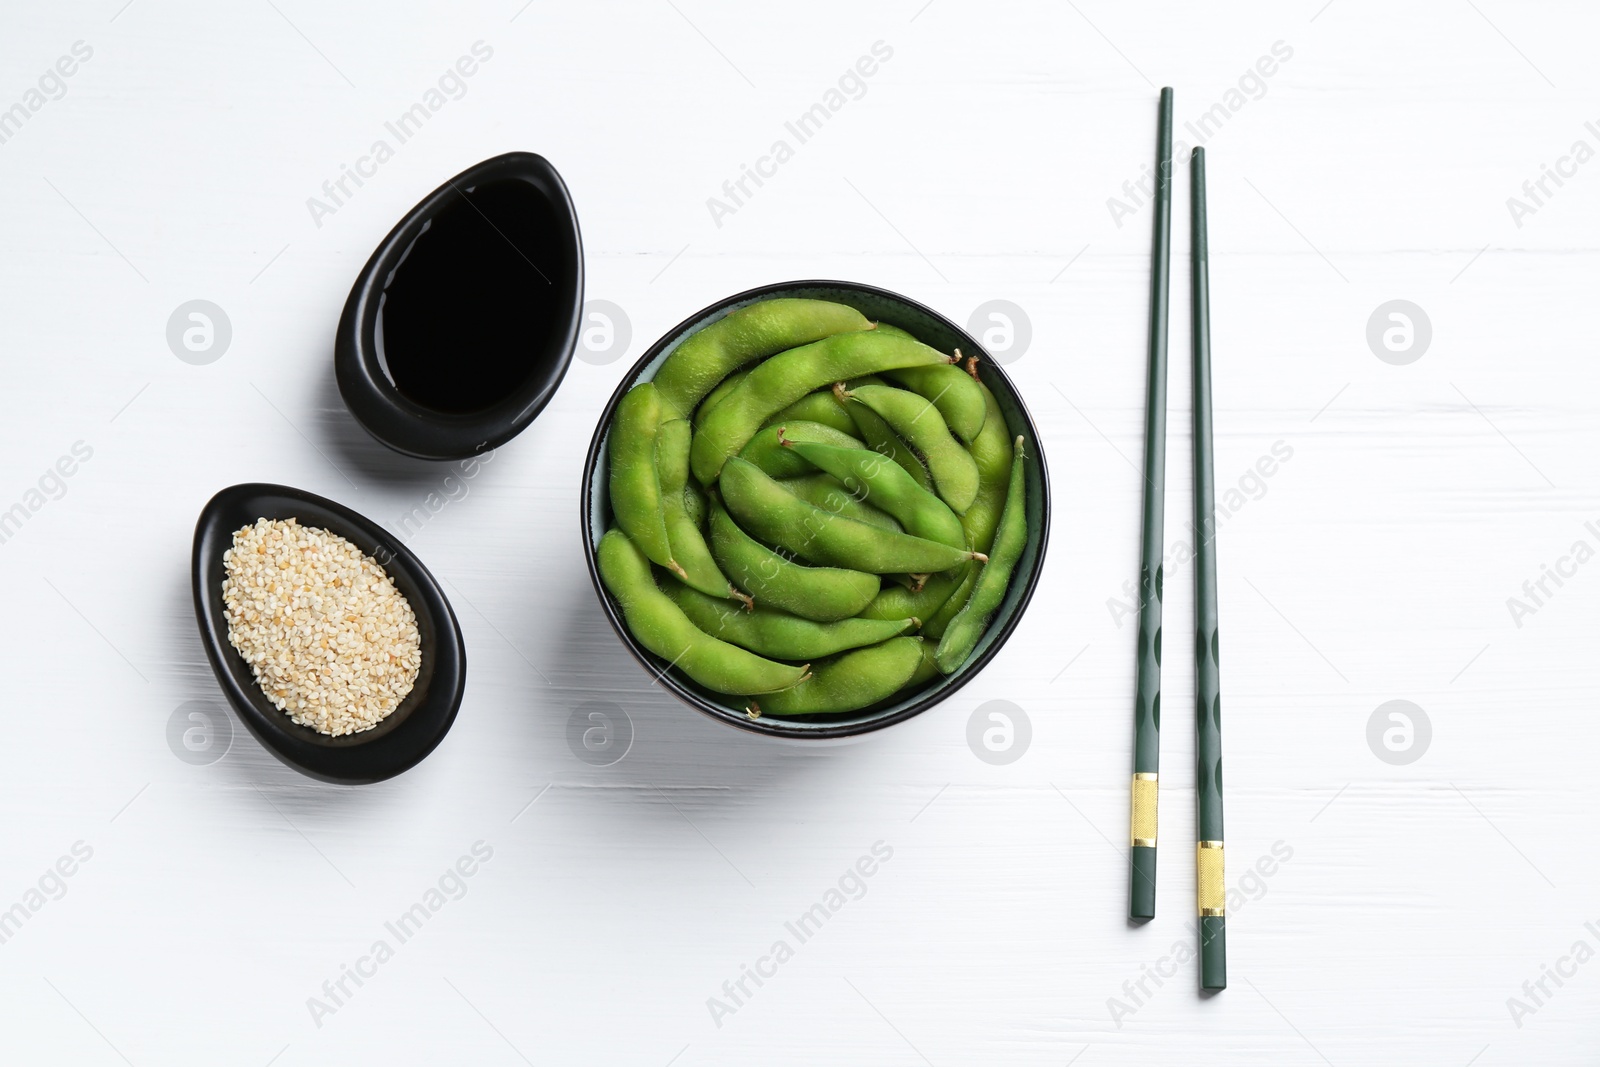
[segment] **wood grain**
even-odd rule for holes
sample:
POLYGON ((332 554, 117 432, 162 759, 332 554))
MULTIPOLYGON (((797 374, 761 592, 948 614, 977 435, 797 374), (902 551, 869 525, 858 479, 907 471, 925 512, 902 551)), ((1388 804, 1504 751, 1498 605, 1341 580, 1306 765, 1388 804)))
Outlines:
MULTIPOLYGON (((0 669, 10 686, 0 773, 0 909, 40 896, 0 948, 0 1058, 9 1063, 311 1064, 336 1062, 1229 1064, 1590 1064, 1600 1034, 1600 963, 1585 962, 1534 1001, 1523 988, 1584 943, 1599 951, 1594 647, 1600 563, 1582 564, 1517 625, 1506 604, 1582 540, 1600 550, 1595 301, 1600 164, 1582 165, 1516 226, 1505 201, 1594 133, 1593 12, 1574 4, 1152 6, 924 3, 763 8, 722 2, 238 7, 116 0, 5 18, 3 110, 81 39, 94 53, 0 148, 9 227, 0 273, 7 417, 0 421, 0 505, 44 501, 0 547, 0 669), (600 614, 578 545, 578 477, 597 413, 632 358, 694 309, 750 285, 801 277, 842 277, 902 290, 961 321, 996 297, 1026 309, 1033 339, 1010 366, 1043 431, 1057 505, 1049 563, 1027 620, 980 678, 925 716, 855 744, 802 748, 746 736, 676 706, 626 655, 600 614), (186 570, 193 519, 215 489, 244 480, 277 480, 336 498, 387 524, 440 499, 406 540, 445 582, 469 642, 469 695, 445 745, 402 779, 357 791, 321 786, 278 765, 242 732, 212 765, 186 764, 167 745, 168 722, 189 701, 221 709, 194 630, 186 570), (332 383, 331 335, 351 279, 392 222, 447 174, 512 147, 546 154, 571 185, 585 234, 590 296, 624 308, 632 340, 616 362, 576 361, 550 409, 469 482, 385 452, 351 422, 332 383), (1157 85, 1176 85, 1179 126, 1219 103, 1278 41, 1293 51, 1208 140, 1218 485, 1241 492, 1219 535, 1233 987, 1202 1001, 1190 946, 1192 771, 1192 569, 1168 563, 1160 914, 1128 928, 1124 858, 1135 625, 1112 607, 1136 572, 1149 210, 1115 221, 1107 205, 1148 159, 1157 85), (480 39, 494 56, 319 227, 305 206, 480 39), (706 205, 881 40, 894 54, 720 227, 706 205), (308 1006, 480 840, 494 856, 319 1025, 308 1006), (879 841, 894 851, 815 935, 719 1021, 709 1008, 879 841), (222 359, 191 367, 167 349, 167 317, 196 297, 221 305, 234 331, 222 359), (633 747, 611 767, 586 765, 567 747, 568 718, 594 700, 627 712, 633 747), (1433 341, 1416 363, 1390 366, 1367 347, 1368 317, 1395 298, 1425 309, 1433 341), (967 749, 968 718, 991 699, 1023 708, 1033 741, 1016 763, 991 767, 967 749), (1391 766, 1368 749, 1368 720, 1391 699, 1422 707, 1433 735, 1421 759, 1391 766), (59 489, 39 481, 80 440, 93 450, 59 489), (68 877, 40 879, 81 840, 93 853, 68 877)), ((1188 512, 1189 375, 1172 372, 1169 513, 1188 512)), ((1173 322, 1187 323, 1187 255, 1175 248, 1173 322)), ((1188 233, 1182 182, 1173 232, 1188 233)))

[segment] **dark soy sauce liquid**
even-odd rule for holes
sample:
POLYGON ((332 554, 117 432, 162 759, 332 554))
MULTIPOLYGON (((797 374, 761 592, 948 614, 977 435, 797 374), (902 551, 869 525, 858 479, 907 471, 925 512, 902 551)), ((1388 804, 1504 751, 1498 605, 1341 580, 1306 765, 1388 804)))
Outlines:
POLYGON ((480 412, 507 398, 530 378, 546 346, 554 318, 563 257, 552 208, 532 185, 516 180, 500 180, 462 188, 444 204, 410 246, 386 284, 379 313, 379 354, 394 386, 412 402, 443 413, 480 412))

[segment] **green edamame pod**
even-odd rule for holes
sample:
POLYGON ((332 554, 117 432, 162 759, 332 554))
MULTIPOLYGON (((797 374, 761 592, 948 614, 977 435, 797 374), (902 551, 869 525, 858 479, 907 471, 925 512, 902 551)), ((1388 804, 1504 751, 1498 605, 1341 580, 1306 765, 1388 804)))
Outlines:
POLYGON ((617 523, 639 549, 653 562, 681 573, 674 562, 666 528, 656 456, 657 435, 664 416, 661 400, 653 384, 646 382, 632 387, 617 406, 608 440, 610 468, 609 498, 617 523))
POLYGON ((794 686, 808 676, 806 668, 776 662, 710 636, 697 627, 655 583, 648 559, 620 529, 613 528, 603 536, 596 552, 602 580, 620 606, 631 634, 649 650, 678 668, 697 683, 721 693, 744 696, 775 692, 794 686))
POLYGON ((781 297, 741 307, 683 340, 661 365, 653 379, 665 404, 679 415, 686 417, 706 394, 731 373, 750 362, 841 333, 873 330, 873 324, 853 308, 835 302, 781 297))
POLYGON ((780 483, 787 491, 827 512, 864 522, 882 529, 899 532, 903 529, 894 517, 874 506, 862 501, 831 476, 820 472, 813 471, 798 477, 783 479, 780 483))
POLYGON ((893 368, 947 363, 946 356, 916 341, 868 332, 839 334, 773 356, 755 367, 713 410, 709 411, 695 433, 691 453, 691 467, 695 477, 706 486, 716 480, 726 460, 737 455, 767 419, 815 389, 834 382, 893 368))
POLYGON ((859 617, 873 619, 893 619, 916 618, 924 621, 923 635, 926 635, 926 621, 940 611, 956 590, 971 563, 950 572, 930 576, 919 590, 896 585, 882 588, 867 606, 860 611, 859 617))
POLYGON ((939 497, 920 486, 902 467, 875 452, 859 447, 845 447, 791 436, 786 427, 778 427, 776 436, 782 448, 797 454, 810 464, 838 479, 848 492, 895 517, 908 533, 961 548, 968 547, 961 521, 939 497))
MULTIPOLYGON (((979 470, 979 492, 974 502, 960 518, 969 546, 976 551, 987 552, 991 549, 1007 496, 1012 463, 1013 447, 1002 413, 993 395, 986 386, 980 386, 988 411, 983 429, 969 447, 979 470)), ((968 601, 978 577, 977 568, 969 564, 956 590, 938 610, 927 616, 922 635, 932 640, 940 639, 956 616, 968 601)))
POLYGON ((974 502, 962 516, 961 520, 970 547, 976 551, 987 552, 992 543, 1006 497, 1012 459, 1012 443, 1003 415, 993 395, 986 387, 979 385, 988 413, 982 430, 968 447, 979 471, 979 490, 974 502))
POLYGON ((740 524, 757 536, 813 562, 828 566, 848 567, 878 574, 931 573, 946 570, 977 555, 967 551, 905 533, 896 533, 829 512, 796 496, 748 462, 733 456, 724 464, 720 484, 723 501, 740 524))
POLYGON ((949 573, 957 582, 954 590, 939 607, 926 618, 920 634, 935 642, 942 637, 951 621, 967 603, 977 577, 978 565, 970 563, 949 573))
POLYGON ((920 641, 921 649, 921 656, 917 667, 906 684, 906 688, 912 688, 917 687, 939 676, 935 655, 936 651, 936 642, 924 639, 920 641))
POLYGON ((907 685, 916 674, 923 661, 922 641, 914 637, 897 637, 878 645, 852 651, 819 665, 805 681, 785 692, 768 694, 750 705, 751 716, 769 715, 789 716, 848 712, 870 706, 888 698, 907 685))
MULTIPOLYGON (((890 425, 871 409, 861 404, 848 404, 848 415, 870 449, 891 459, 909 473, 922 488, 932 491, 934 487, 932 479, 922 458, 894 433, 890 425)), ((847 404, 843 385, 835 385, 834 392, 838 403, 847 404)))
POLYGON ((764 425, 769 426, 805 421, 827 425, 843 434, 854 436, 859 436, 856 424, 840 400, 835 398, 830 388, 810 393, 777 413, 767 420, 764 425))
POLYGON ((774 478, 799 477, 813 472, 814 466, 791 451, 781 447, 779 440, 780 433, 789 440, 825 443, 842 447, 860 449, 865 447, 860 440, 851 434, 843 433, 825 424, 806 421, 791 421, 770 425, 758 431, 740 453, 741 457, 753 463, 774 478))
MULTIPOLYGON (((1007 496, 1014 449, 1002 414, 992 391, 979 384, 988 411, 983 429, 968 447, 979 469, 980 485, 978 496, 961 519, 970 548, 987 553, 992 546, 1007 496)), ((927 617, 921 634, 930 639, 941 639, 951 622, 968 601, 978 576, 976 568, 969 568, 956 592, 937 610, 927 617)))
POLYGON ((886 370, 885 377, 920 395, 933 404, 944 418, 950 430, 964 442, 973 442, 986 421, 987 412, 979 384, 967 371, 955 365, 886 370))
MULTIPOLYGON (((923 396, 935 405, 946 420, 951 430, 965 442, 973 441, 986 420, 987 414, 975 372, 975 360, 969 360, 966 370, 962 366, 958 348, 949 367, 905 368, 884 372, 884 376, 923 396)), ((876 329, 889 335, 916 339, 910 333, 889 323, 879 322, 876 329)))
POLYGON ((1015 438, 1014 454, 1006 500, 989 560, 981 569, 966 604, 950 623, 939 642, 936 658, 939 669, 949 675, 966 661, 1004 597, 1012 573, 1027 543, 1026 510, 1025 506, 1023 437, 1015 438))
POLYGON ((774 659, 803 661, 831 655, 850 649, 879 643, 903 633, 914 625, 914 620, 875 620, 851 618, 826 623, 818 622, 766 607, 747 611, 726 601, 708 596, 680 583, 669 580, 664 590, 692 622, 709 635, 774 659))
POLYGON ((738 384, 747 374, 749 370, 740 370, 731 374, 715 386, 700 403, 695 410, 693 424, 697 426, 706 414, 738 384))
POLYGON ((876 324, 876 328, 888 335, 901 337, 918 340, 912 333, 890 323, 880 321, 876 324))
POLYGON ((749 606, 749 599, 736 590, 718 568, 700 530, 688 513, 685 496, 688 479, 688 454, 692 432, 689 422, 682 419, 673 419, 660 424, 657 440, 657 462, 664 518, 673 559, 681 570, 683 581, 700 592, 717 597, 742 599, 749 606))
POLYGON ((792 561, 752 538, 740 528, 714 495, 711 500, 711 548, 721 568, 737 585, 763 605, 774 607, 815 621, 831 622, 857 615, 881 589, 879 577, 851 569, 806 566, 792 561))
POLYGON ((707 508, 705 493, 699 486, 691 482, 684 487, 684 500, 686 513, 697 529, 703 530, 706 526, 707 508))
POLYGON ((978 486, 978 472, 972 456, 951 435, 944 418, 934 406, 916 393, 892 387, 867 385, 846 392, 846 396, 865 405, 884 419, 896 433, 925 459, 936 490, 956 513, 964 513, 976 497, 978 486))

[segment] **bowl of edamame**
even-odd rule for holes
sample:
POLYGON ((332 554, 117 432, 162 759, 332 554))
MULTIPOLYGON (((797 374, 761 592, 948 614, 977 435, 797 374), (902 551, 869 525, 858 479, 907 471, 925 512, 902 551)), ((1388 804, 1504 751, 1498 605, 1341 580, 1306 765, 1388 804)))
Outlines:
POLYGON ((840 281, 801 281, 762 286, 719 301, 675 326, 633 365, 602 412, 585 464, 581 514, 586 559, 605 614, 628 649, 665 688, 697 710, 743 729, 782 737, 820 739, 860 735, 910 718, 955 692, 991 660, 1020 622, 1039 578, 1049 531, 1049 481, 1037 431, 1015 386, 969 333, 928 307, 882 288, 840 281))

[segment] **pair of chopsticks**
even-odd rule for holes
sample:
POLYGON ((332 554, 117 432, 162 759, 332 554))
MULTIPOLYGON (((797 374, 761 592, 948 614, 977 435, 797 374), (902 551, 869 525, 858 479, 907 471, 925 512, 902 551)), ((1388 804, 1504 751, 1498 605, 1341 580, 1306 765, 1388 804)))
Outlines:
MULTIPOLYGON (((1197 902, 1202 990, 1226 988, 1225 903, 1218 641, 1206 193, 1204 148, 1195 148, 1191 157, 1191 214, 1194 511, 1196 584, 1197 902)), ((1160 656, 1161 652, 1168 311, 1170 275, 1173 89, 1164 87, 1160 95, 1146 407, 1139 620, 1136 657, 1135 738, 1130 821, 1130 919, 1149 919, 1155 915, 1160 721, 1160 656)))

